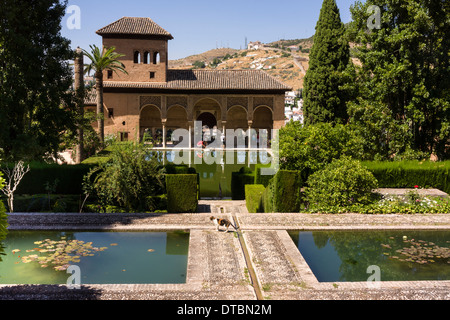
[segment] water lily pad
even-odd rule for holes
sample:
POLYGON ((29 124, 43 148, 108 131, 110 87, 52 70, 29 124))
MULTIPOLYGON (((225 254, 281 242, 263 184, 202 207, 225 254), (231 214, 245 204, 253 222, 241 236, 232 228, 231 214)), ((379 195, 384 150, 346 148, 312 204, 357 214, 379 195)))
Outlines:
POLYGON ((92 242, 86 243, 80 240, 67 240, 55 241, 48 239, 41 241, 34 243, 40 245, 40 248, 36 248, 32 250, 27 250, 28 253, 37 251, 42 255, 29 255, 20 258, 23 263, 28 263, 36 261, 44 268, 51 266, 57 271, 62 271, 67 270, 71 263, 78 263, 81 261, 81 257, 88 256, 94 256, 93 252, 105 251, 107 247, 98 248, 92 246, 92 242))

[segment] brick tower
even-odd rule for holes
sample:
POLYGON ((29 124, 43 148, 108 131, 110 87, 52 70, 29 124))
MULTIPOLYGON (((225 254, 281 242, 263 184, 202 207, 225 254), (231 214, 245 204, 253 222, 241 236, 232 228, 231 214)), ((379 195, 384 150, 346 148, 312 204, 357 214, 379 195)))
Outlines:
POLYGON ((167 82, 168 60, 168 40, 173 39, 172 35, 157 24, 149 18, 124 17, 95 32, 103 38, 103 46, 107 48, 115 47, 117 53, 126 55, 120 59, 125 66, 128 74, 116 74, 111 72, 105 71, 104 77, 105 81, 138 82, 157 82, 155 83, 167 82))

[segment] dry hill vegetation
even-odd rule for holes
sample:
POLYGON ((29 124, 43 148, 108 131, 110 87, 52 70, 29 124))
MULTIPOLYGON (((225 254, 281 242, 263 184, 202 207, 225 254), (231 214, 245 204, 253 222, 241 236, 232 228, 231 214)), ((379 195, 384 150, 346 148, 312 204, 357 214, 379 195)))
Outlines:
POLYGON ((228 69, 261 69, 296 90, 303 88, 303 79, 308 68, 309 54, 313 42, 311 37, 310 39, 286 40, 280 40, 266 45, 265 48, 258 50, 240 50, 225 48, 211 50, 200 54, 177 60, 173 60, 169 62, 169 68, 186 69, 200 68, 221 70, 228 69), (290 46, 295 46, 302 51, 295 51, 288 48, 290 46))

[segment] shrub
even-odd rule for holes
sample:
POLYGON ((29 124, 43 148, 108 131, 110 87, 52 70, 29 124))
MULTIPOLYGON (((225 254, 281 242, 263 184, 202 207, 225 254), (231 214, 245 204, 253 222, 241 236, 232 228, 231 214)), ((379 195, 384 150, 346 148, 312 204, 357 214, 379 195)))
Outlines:
POLYGON ((89 172, 85 180, 84 188, 86 194, 95 196, 98 200, 100 205, 104 210, 108 206, 116 206, 124 208, 130 212, 143 211, 148 211, 148 196, 163 194, 164 189, 162 169, 155 154, 152 155, 145 145, 132 143, 118 144, 114 146, 109 161, 100 165, 89 172))
POLYGON ((149 196, 147 199, 148 207, 151 212, 167 212, 168 206, 167 198, 167 194, 162 194, 164 195, 153 196, 149 196))
POLYGON ((334 126, 328 123, 320 123, 303 127, 301 123, 297 122, 290 122, 287 126, 281 129, 279 134, 280 136, 279 148, 280 156, 280 168, 287 170, 298 170, 302 172, 302 178, 306 181, 309 175, 323 168, 333 160, 342 156, 349 156, 361 159, 363 155, 362 143, 361 139, 355 130, 351 126, 338 124, 334 126))
POLYGON ((334 161, 323 169, 311 175, 308 180, 308 186, 305 192, 306 198, 310 208, 316 209, 331 207, 339 207, 346 208, 356 204, 369 204, 374 202, 374 195, 373 190, 378 187, 378 183, 372 173, 362 166, 360 162, 347 157, 343 157, 334 161))
MULTIPOLYGON (((0 199, 0 241, 4 239, 4 237, 6 237, 8 225, 7 220, 8 222, 8 217, 6 213, 6 209, 2 201, 0 199)), ((3 189, 5 180, 2 178, 2 174, 0 171, 0 190, 3 189)), ((2 250, 2 247, 0 244, 0 254, 2 250)), ((1 262, 1 257, 0 260, 1 262)))
MULTIPOLYGON (((383 198, 379 201, 375 203, 366 205, 356 204, 346 208, 340 207, 333 207, 321 208, 321 213, 344 213, 348 212, 366 214, 446 214, 450 213, 450 199, 437 197, 436 198, 426 197, 420 197, 413 203, 400 198, 383 198)), ((312 212, 317 212, 317 209, 308 211, 312 212)))
POLYGON ((66 212, 70 212, 72 213, 81 211, 80 210, 81 195, 55 195, 38 194, 34 195, 22 195, 15 197, 15 202, 14 206, 16 212, 59 212, 57 213, 66 212))
POLYGON ((413 188, 417 185, 421 188, 434 188, 439 189, 447 193, 450 193, 450 161, 439 162, 423 161, 400 161, 388 162, 374 161, 372 162, 362 162, 363 166, 373 173, 379 182, 379 186, 382 188, 413 188))
POLYGON ((266 187, 262 185, 246 185, 245 188, 245 193, 246 205, 249 213, 256 213, 263 212, 262 199, 264 193, 266 189, 266 187))
POLYGON ((299 171, 280 170, 270 182, 263 195, 262 203, 264 208, 264 212, 268 213, 272 212, 283 213, 299 212, 301 200, 301 189, 303 186, 303 181, 299 171))
POLYGON ((196 172, 195 168, 189 167, 185 165, 180 165, 168 164, 165 166, 165 170, 166 174, 196 174, 196 172))
POLYGON ((169 213, 193 213, 197 212, 198 208, 198 175, 187 174, 189 175, 166 175, 167 204, 167 209, 169 213))
POLYGON ((85 165, 63 165, 32 162, 34 163, 30 163, 30 172, 25 175, 19 185, 15 194, 20 195, 46 194, 46 185, 53 184, 58 181, 56 188, 53 193, 58 194, 70 195, 71 194, 83 194, 82 185, 83 178, 93 166, 85 165))

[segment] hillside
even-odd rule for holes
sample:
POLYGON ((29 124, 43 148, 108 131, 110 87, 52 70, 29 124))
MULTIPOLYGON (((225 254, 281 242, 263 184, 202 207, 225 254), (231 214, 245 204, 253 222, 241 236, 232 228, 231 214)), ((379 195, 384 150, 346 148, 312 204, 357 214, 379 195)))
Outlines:
POLYGON ((189 69, 193 67, 193 65, 196 61, 200 61, 205 62, 206 65, 212 63, 214 59, 221 59, 227 55, 227 54, 231 55, 240 50, 225 48, 220 49, 216 49, 210 50, 206 52, 180 59, 176 60, 169 60, 169 68, 176 69, 189 69))
POLYGON ((280 40, 266 45, 266 47, 260 50, 249 50, 219 49, 211 50, 204 53, 192 56, 182 59, 169 61, 169 68, 177 68, 186 69, 199 68, 224 70, 225 69, 261 69, 296 90, 303 88, 303 79, 308 68, 309 57, 308 53, 312 45, 312 38, 309 39, 287 40, 280 40), (300 46, 303 52, 297 51, 293 51, 287 47, 291 45, 300 46))

